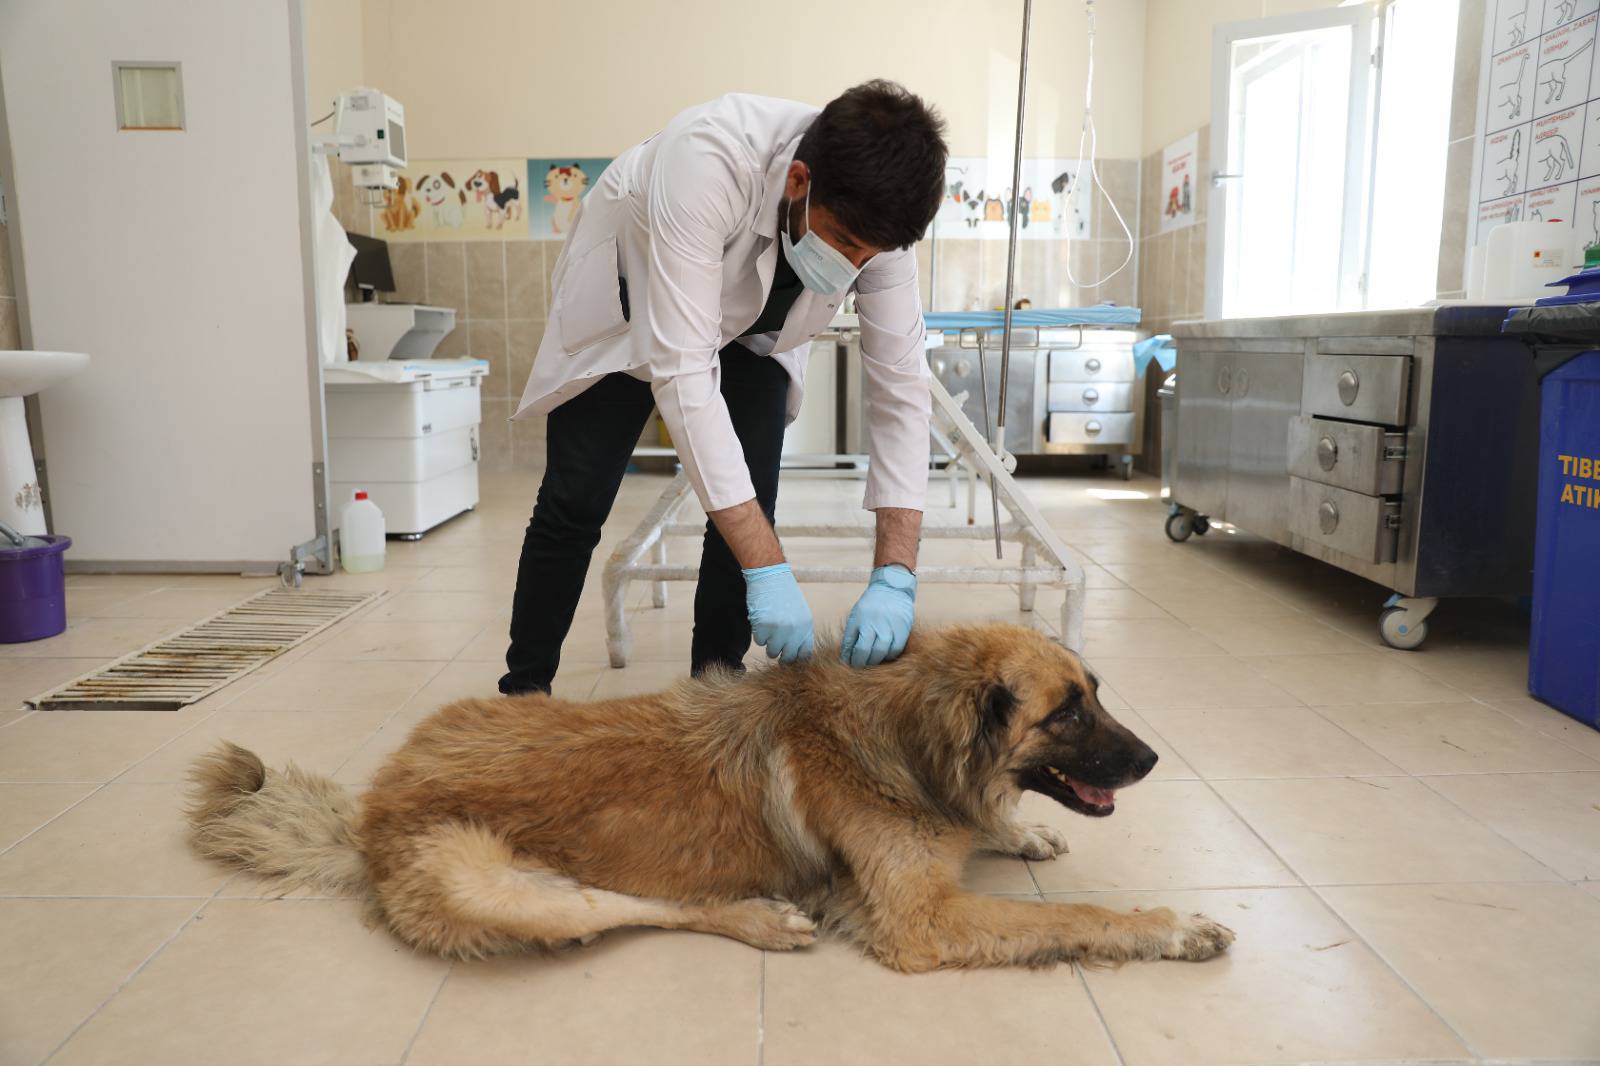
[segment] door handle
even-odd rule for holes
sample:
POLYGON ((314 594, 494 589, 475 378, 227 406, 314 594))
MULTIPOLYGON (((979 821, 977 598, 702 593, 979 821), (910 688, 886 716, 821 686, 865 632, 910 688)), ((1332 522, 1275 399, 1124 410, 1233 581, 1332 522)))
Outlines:
POLYGON ((1224 181, 1233 180, 1240 180, 1245 176, 1241 173, 1226 173, 1215 170, 1212 170, 1210 177, 1213 187, 1220 187, 1224 181))

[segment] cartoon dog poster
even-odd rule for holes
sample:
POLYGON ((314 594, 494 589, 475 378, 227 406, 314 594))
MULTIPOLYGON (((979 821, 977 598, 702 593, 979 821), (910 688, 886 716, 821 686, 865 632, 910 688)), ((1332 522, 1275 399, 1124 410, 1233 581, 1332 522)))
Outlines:
MULTIPOLYGON (((945 194, 931 228, 940 237, 975 238, 985 240, 1008 240, 1010 228, 1012 160, 956 156, 948 161, 945 194)), ((1087 182, 1078 181, 1080 164, 1078 160, 1025 157, 1022 164, 1021 194, 1018 198, 1018 236, 1020 240, 1083 239, 1091 236, 1092 203, 1087 182)))
POLYGON ((562 157, 564 158, 529 159, 527 178, 525 184, 529 234, 533 239, 564 240, 576 220, 583 196, 594 186, 611 159, 562 157))
POLYGON ((410 187, 409 200, 414 203, 415 213, 384 210, 378 220, 378 236, 390 241, 467 240, 511 240, 529 237, 530 193, 525 159, 458 159, 454 160, 412 160, 401 177, 410 187))

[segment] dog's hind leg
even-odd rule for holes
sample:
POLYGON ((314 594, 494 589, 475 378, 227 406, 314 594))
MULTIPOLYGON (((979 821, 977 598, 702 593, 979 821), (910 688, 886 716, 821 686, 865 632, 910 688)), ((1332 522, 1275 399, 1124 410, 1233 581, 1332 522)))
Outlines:
POLYGON ((816 926, 794 906, 778 900, 748 899, 725 904, 689 904, 639 897, 588 887, 555 871, 517 858, 509 844, 497 834, 477 826, 449 825, 436 828, 418 843, 408 862, 377 886, 379 903, 392 928, 406 941, 445 955, 479 956, 525 946, 557 947, 576 941, 585 944, 608 929, 637 926, 698 930, 728 936, 761 948, 788 949, 811 943, 816 926))

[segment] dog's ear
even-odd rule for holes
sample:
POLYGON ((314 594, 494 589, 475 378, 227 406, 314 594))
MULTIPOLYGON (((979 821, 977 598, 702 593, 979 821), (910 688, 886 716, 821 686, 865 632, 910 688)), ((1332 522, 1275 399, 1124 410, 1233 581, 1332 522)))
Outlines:
POLYGON ((497 195, 501 192, 497 171, 487 171, 486 176, 491 193, 497 195))
POLYGON ((441 178, 449 187, 453 188, 455 187, 455 183, 451 175, 446 171, 441 171, 441 178))
POLYGON ((1015 694, 1004 684, 995 680, 982 691, 978 699, 978 726, 976 738, 978 745, 995 754, 1004 747, 1004 740, 1017 705, 1015 694))
MULTIPOLYGON (((419 188, 428 181, 430 175, 425 174, 419 178, 417 184, 419 188)), ((447 176, 445 180, 448 180, 447 176)))

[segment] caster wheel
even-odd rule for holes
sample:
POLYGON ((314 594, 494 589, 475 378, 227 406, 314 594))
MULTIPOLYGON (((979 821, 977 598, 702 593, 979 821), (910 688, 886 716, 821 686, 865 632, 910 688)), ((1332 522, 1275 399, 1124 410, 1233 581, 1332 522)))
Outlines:
POLYGON ((1179 543, 1186 541, 1195 531, 1195 524, 1191 515, 1184 512, 1169 515, 1165 525, 1165 531, 1170 540, 1179 543))
POLYGON ((1132 480, 1133 474, 1133 462, 1131 456, 1124 456, 1120 463, 1120 467, 1121 479, 1126 482, 1132 480))
POLYGON ((1401 650, 1414 650, 1424 642, 1429 632, 1427 621, 1415 622, 1408 622, 1409 612, 1401 608, 1388 608, 1381 612, 1379 620, 1380 636, 1388 646, 1401 650))
POLYGON ((303 583, 303 572, 300 566, 289 563, 279 564, 278 571, 281 585, 286 588, 301 588, 303 583))
POLYGON ((1193 528, 1196 535, 1204 536, 1209 532, 1210 526, 1209 519, 1203 515, 1195 515, 1192 520, 1193 528))

